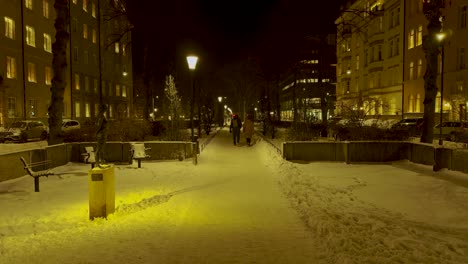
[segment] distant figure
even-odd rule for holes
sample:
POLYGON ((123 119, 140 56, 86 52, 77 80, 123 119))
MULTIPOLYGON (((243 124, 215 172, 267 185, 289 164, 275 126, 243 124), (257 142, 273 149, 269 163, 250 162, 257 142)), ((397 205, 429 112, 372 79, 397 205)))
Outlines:
POLYGON ((246 138, 247 144, 249 146, 251 146, 251 140, 254 133, 254 126, 253 117, 250 113, 249 115, 248 113, 247 118, 244 122, 243 127, 243 131, 246 138))
POLYGON ((235 146, 240 140, 240 130, 242 126, 242 123, 237 114, 234 114, 231 120, 230 127, 230 134, 232 131, 233 137, 233 142, 235 146))
POLYGON ((96 156, 96 165, 100 166, 99 165, 104 162, 104 147, 106 142, 107 136, 107 130, 108 122, 105 114, 107 110, 107 106, 103 104, 104 105, 100 105, 97 123, 97 128, 96 137, 97 141, 96 156))

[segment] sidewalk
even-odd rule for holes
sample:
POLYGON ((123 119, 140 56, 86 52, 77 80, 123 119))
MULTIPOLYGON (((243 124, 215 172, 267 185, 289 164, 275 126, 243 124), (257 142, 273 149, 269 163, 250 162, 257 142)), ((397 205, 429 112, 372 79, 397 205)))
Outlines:
POLYGON ((188 159, 184 161, 143 161, 141 169, 128 165, 115 165, 116 212, 106 219, 88 220, 88 165, 73 163, 57 168, 60 176, 41 179, 41 192, 33 193, 33 180, 29 177, 0 183, 0 230, 0 257, 2 264, 29 263, 229 263, 468 263, 468 215, 466 175, 447 172, 434 173, 426 167, 402 162, 389 165, 348 165, 340 163, 319 163, 301 164, 284 161, 270 145, 255 137, 253 146, 247 147, 243 136, 240 145, 234 147, 228 129, 224 128, 206 146, 200 155, 196 166, 188 159))

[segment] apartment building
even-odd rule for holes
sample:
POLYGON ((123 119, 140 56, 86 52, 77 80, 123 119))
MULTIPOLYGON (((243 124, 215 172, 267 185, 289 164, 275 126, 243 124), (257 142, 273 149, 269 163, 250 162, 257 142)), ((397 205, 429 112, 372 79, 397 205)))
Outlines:
POLYGON ((324 34, 322 35, 313 35, 305 37, 301 44, 297 48, 297 60, 294 66, 290 67, 281 77, 280 86, 280 109, 281 120, 288 121, 293 121, 294 98, 296 101, 298 119, 304 121, 322 120, 322 104, 321 100, 324 99, 326 106, 325 108, 329 117, 334 115, 334 111, 336 70, 336 34, 324 34))
POLYGON ((350 111, 362 111, 368 116, 384 116, 388 118, 401 115, 402 107, 402 100, 403 38, 403 0, 398 0, 359 0, 355 1, 349 1, 339 17, 335 22, 337 26, 337 88, 336 92, 337 100, 337 115, 342 115, 350 111))
MULTIPOLYGON (((67 76, 68 80, 64 96, 64 104, 63 117, 84 121, 93 119, 97 115, 101 88, 103 102, 109 106, 108 118, 128 117, 131 110, 132 94, 132 73, 131 54, 127 46, 129 36, 125 34, 123 39, 114 38, 119 32, 123 32, 128 27, 128 23, 123 19, 101 19, 101 28, 99 32, 98 23, 99 6, 98 0, 70 0, 70 41, 68 47, 69 66, 67 76), (99 40, 101 40, 101 48, 99 53, 99 40), (99 62, 101 61, 101 76, 99 62), (101 87, 98 80, 102 80, 101 87)), ((0 35, 0 80, 4 80, 0 84, 0 124, 5 125, 17 119, 38 119, 47 122, 47 110, 50 103, 50 89, 53 77, 52 64, 52 44, 55 38, 54 22, 55 18, 54 0, 0 0, 0 14, 3 31, 0 35)), ((101 18, 110 13, 112 1, 101 1, 101 18)))
MULTIPOLYGON (((422 1, 381 0, 349 1, 336 21, 338 33, 337 66, 337 97, 338 105, 352 104, 354 108, 368 110, 370 116, 374 114, 386 117, 419 117, 423 115, 424 109, 424 75, 426 68, 425 54, 423 48, 423 39, 427 34, 427 21, 423 13, 422 1), (364 67, 359 71, 352 68, 363 55, 364 67), (372 35, 372 30, 376 25, 383 30, 372 35), (376 101, 382 101, 374 111, 373 104, 377 105, 376 101), (378 64, 382 65, 381 71, 375 69, 378 64), (353 90, 353 83, 359 83, 353 90), (357 41, 362 38, 363 45, 357 41), (376 44, 378 52, 376 60, 376 44), (383 52, 380 58, 379 51, 383 52)), ((447 2, 442 14, 444 39, 441 44, 444 48, 444 55, 442 59, 442 47, 439 57, 439 77, 437 81, 439 89, 436 102, 436 112, 440 113, 442 107, 444 120, 467 120, 466 110, 468 97, 467 87, 468 77, 466 50, 468 43, 468 32, 466 28, 468 0, 452 0, 447 2)), ((436 115, 437 120, 441 117, 436 115)))

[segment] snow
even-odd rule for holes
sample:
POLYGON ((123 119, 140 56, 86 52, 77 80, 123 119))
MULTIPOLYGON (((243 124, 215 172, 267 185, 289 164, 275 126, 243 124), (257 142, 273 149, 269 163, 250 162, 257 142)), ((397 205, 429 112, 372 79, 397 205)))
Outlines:
POLYGON ((259 137, 254 138, 255 146, 247 147, 243 138, 241 146, 233 146, 229 131, 224 128, 203 150, 195 167, 189 159, 182 161, 143 161, 140 170, 134 165, 114 165, 115 173, 116 212, 105 219, 88 220, 88 164, 72 163, 54 169, 59 175, 41 179, 39 192, 35 194, 31 177, 27 176, 0 183, 0 263, 235 263, 468 263, 468 178, 466 174, 443 170, 435 173, 431 167, 402 161, 391 164, 362 164, 289 162, 282 159, 272 147, 259 137))

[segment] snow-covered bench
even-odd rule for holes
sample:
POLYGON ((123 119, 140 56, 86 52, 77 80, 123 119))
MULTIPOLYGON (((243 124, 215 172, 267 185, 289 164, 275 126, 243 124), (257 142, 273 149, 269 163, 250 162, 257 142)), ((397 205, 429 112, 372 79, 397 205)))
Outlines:
POLYGON ((25 171, 32 177, 34 178, 34 184, 35 192, 39 192, 39 178, 43 176, 49 177, 47 176, 51 175, 55 175, 54 171, 48 169, 44 170, 35 171, 32 169, 33 167, 44 166, 50 164, 50 161, 44 161, 33 163, 28 164, 24 158, 20 156, 20 159, 24 166, 25 171))
POLYGON ((144 143, 130 143, 130 164, 132 164, 133 160, 137 160, 138 162, 138 168, 141 168, 141 159, 148 158, 151 156, 147 154, 146 153, 147 150, 151 150, 151 148, 145 148, 145 147, 144 143))
POLYGON ((85 152, 81 154, 82 158, 83 158, 83 162, 92 164, 91 165, 91 168, 94 168, 96 162, 95 157, 95 152, 93 147, 92 146, 88 146, 84 148, 85 150, 85 152))

